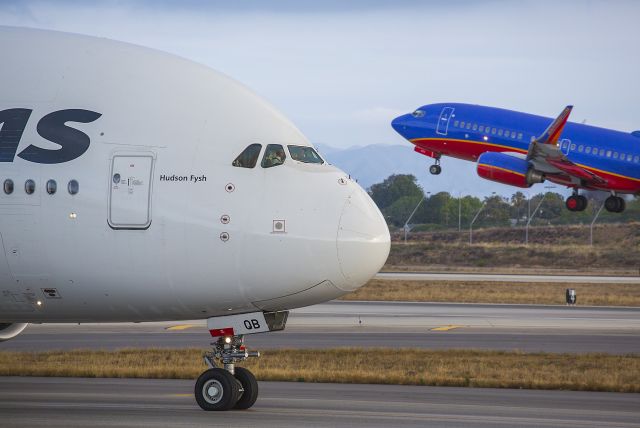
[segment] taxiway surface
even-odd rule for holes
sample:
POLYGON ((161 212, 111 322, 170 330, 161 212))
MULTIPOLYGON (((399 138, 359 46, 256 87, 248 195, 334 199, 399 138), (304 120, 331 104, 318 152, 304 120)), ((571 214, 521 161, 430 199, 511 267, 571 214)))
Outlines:
POLYGON ((640 427, 640 394, 557 391, 425 387, 414 386, 327 384, 260 382, 260 398, 251 410, 213 413, 200 410, 192 397, 193 381, 184 380, 34 378, 9 378, 0 378, 0 411, 3 427, 105 427, 128 426, 181 427, 209 426, 260 427, 338 426, 359 427, 461 427, 531 426, 558 427, 640 427))
MULTIPOLYGON (((482 349, 560 352, 603 352, 619 354, 640 353, 640 309, 624 308, 544 306, 382 302, 344 302, 336 301, 292 311, 286 331, 246 336, 247 345, 256 349, 291 348, 324 348, 348 346, 367 347, 416 347, 426 349, 482 349)), ((28 351, 65 350, 82 348, 101 349, 164 347, 206 347, 211 340, 203 320, 193 321, 131 324, 55 324, 31 325, 18 337, 0 344, 0 350, 28 351)))

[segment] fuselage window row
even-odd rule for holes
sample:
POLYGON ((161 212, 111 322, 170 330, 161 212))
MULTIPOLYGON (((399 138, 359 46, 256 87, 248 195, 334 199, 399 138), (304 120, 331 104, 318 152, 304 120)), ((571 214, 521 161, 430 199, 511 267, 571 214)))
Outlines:
POLYGON ((516 140, 523 140, 523 132, 518 133, 515 131, 481 125, 474 123, 456 120, 453 125, 456 128, 475 131, 488 134, 496 135, 500 137, 510 138, 516 140))
MULTIPOLYGON (((36 189, 36 182, 32 179, 27 179, 24 184, 25 194, 31 195, 35 193, 36 189)), ((5 179, 3 183, 3 190, 6 195, 11 195, 14 191, 14 183, 12 179, 5 179)), ((49 179, 46 183, 45 187, 48 194, 51 195, 55 194, 57 191, 57 183, 54 179, 49 179)), ((74 195, 78 193, 79 189, 79 183, 73 179, 69 181, 67 188, 70 195, 74 195)))
MULTIPOLYGON (((494 135, 515 139, 522 140, 524 134, 513 131, 489 127, 491 126, 478 125, 474 123, 455 120, 453 126, 457 128, 476 131, 480 133, 484 133, 494 135)), ((590 146, 578 145, 572 142, 570 146, 571 151, 577 151, 580 153, 593 154, 591 155, 606 157, 634 163, 640 163, 640 157, 613 151, 605 151, 604 149, 592 148, 590 146)), ((569 143, 565 141, 563 145, 563 149, 567 149, 569 143)))

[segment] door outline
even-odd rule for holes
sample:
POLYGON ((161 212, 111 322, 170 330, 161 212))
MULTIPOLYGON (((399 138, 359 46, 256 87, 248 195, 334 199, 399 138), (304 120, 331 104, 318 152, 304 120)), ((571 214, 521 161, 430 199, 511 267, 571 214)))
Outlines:
MULTIPOLYGON (((5 271, 7 278, 11 281, 15 280, 14 279, 4 244, 2 233, 0 233, 0 272, 5 271)), ((8 284, 1 284, 5 286, 8 284)))
POLYGON ((152 207, 153 181, 156 158, 155 152, 116 152, 111 155, 110 160, 108 182, 107 222, 110 228, 116 230, 147 230, 151 226, 152 220, 152 207), (127 158, 151 158, 151 167, 149 173, 149 188, 147 200, 147 222, 143 225, 117 225, 112 223, 111 219, 112 197, 113 193, 112 182, 114 174, 114 169, 115 159, 120 157, 127 158))
POLYGON ((449 123, 455 109, 456 108, 450 107, 444 107, 441 112, 439 116, 436 128, 436 134, 443 135, 447 136, 449 123), (444 131, 441 129, 444 128, 444 131))
POLYGON ((562 153, 566 156, 568 156, 571 150, 571 145, 572 143, 570 139, 562 139, 560 142, 560 149, 562 153), (566 143, 566 147, 565 149, 565 145, 566 143))

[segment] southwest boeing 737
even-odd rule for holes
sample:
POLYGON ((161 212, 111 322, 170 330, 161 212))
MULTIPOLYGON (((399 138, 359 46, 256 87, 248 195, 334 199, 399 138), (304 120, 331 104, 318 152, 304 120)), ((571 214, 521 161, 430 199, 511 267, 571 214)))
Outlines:
POLYGON ((625 208, 625 201, 617 194, 640 194, 640 130, 628 133, 581 124, 567 122, 573 106, 567 106, 558 117, 554 119, 503 109, 474 105, 454 103, 426 105, 393 120, 392 127, 401 135, 415 145, 415 151, 435 159, 435 164, 430 167, 431 174, 441 174, 440 158, 444 155, 477 162, 477 172, 480 177, 501 183, 525 188, 547 180, 573 189, 573 195, 567 198, 566 205, 570 211, 583 211, 587 205, 587 198, 578 193, 579 189, 607 191, 612 194, 605 200, 605 208, 611 212, 622 212, 625 208))

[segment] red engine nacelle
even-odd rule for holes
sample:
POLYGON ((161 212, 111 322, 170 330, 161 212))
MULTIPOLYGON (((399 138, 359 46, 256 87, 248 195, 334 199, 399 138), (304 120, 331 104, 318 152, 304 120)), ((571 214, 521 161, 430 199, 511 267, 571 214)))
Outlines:
POLYGON ((478 158, 477 169, 478 175, 483 178, 501 183, 524 188, 531 187, 532 184, 544 182, 544 178, 543 174, 533 169, 527 160, 501 153, 495 152, 485 152, 478 158))

